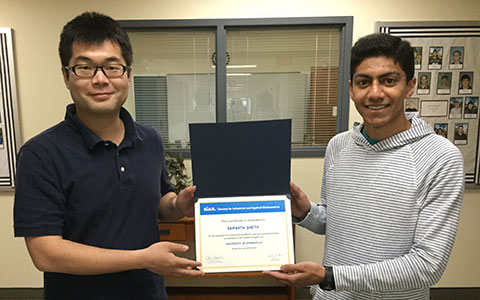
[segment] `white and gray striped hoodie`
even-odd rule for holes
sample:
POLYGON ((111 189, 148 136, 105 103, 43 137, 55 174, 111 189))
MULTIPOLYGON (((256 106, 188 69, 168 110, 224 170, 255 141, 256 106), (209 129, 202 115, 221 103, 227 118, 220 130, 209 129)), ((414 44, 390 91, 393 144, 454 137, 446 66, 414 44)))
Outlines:
POLYGON ((324 265, 333 266, 336 291, 324 291, 315 286, 310 290, 316 299, 429 299, 429 288, 440 279, 448 261, 454 243, 464 188, 463 158, 459 150, 448 140, 436 134, 427 123, 414 116, 410 129, 371 145, 361 133, 362 124, 356 124, 352 130, 337 135, 330 141, 326 151, 322 188, 321 204, 313 204, 310 212, 300 225, 320 234, 326 234, 325 242, 324 265))

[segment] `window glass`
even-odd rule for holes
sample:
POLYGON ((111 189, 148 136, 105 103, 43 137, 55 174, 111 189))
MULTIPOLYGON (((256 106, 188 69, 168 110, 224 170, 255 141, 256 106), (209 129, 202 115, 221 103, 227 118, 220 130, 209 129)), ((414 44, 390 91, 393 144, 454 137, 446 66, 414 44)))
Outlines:
POLYGON ((215 35, 213 31, 195 30, 190 29, 186 30, 161 29, 159 30, 145 31, 137 30, 128 32, 134 51, 132 86, 128 100, 125 106, 139 123, 152 126, 160 132, 166 149, 181 149, 188 148, 189 143, 188 130, 188 123, 215 122, 215 70, 212 66, 212 57, 215 47, 215 35))
POLYGON ((179 152, 189 157, 189 123, 237 122, 279 119, 292 119, 292 156, 322 156, 329 140, 338 132, 347 129, 349 100, 345 73, 349 69, 345 66, 351 42, 351 18, 329 18, 209 20, 154 20, 120 21, 129 34, 134 52, 132 86, 125 106, 138 123, 152 126, 160 133, 167 151, 179 152), (217 49, 225 49, 227 53, 221 53, 222 61, 217 61, 217 49), (337 105, 340 113, 337 118, 337 105))
POLYGON ((338 97, 338 78, 340 43, 340 29, 324 26, 320 28, 296 27, 291 26, 256 29, 241 29, 237 28, 227 29, 227 121, 244 121, 292 118, 292 147, 314 147, 320 145, 325 146, 330 138, 336 134, 336 109, 338 97))

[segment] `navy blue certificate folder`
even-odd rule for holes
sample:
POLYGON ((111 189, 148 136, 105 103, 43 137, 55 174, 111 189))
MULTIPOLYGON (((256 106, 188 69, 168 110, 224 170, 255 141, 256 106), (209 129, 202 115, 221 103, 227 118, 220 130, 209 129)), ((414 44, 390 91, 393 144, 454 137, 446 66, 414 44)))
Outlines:
POLYGON ((291 147, 291 119, 283 120, 205 124, 190 124, 190 135, 193 182, 197 187, 194 198, 254 196, 279 195, 289 195, 291 147))

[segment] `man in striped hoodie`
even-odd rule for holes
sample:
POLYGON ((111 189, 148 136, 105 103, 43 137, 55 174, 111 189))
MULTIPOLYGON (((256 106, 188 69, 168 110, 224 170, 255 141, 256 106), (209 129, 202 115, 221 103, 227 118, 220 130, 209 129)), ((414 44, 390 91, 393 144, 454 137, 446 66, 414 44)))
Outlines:
POLYGON ((264 271, 285 283, 297 286, 311 285, 312 299, 429 299, 429 288, 441 278, 448 261, 454 243, 464 188, 463 158, 459 150, 447 139, 435 134, 430 125, 416 116, 407 121, 404 112, 404 100, 413 94, 415 86, 413 51, 408 42, 386 34, 372 34, 358 40, 352 49, 350 95, 364 123, 356 123, 351 130, 337 135, 329 143, 326 151, 320 204, 311 203, 301 189, 292 183, 291 188, 293 217, 297 224, 319 234, 325 234, 325 246, 323 266, 313 262, 304 262, 282 266, 281 272, 264 271))

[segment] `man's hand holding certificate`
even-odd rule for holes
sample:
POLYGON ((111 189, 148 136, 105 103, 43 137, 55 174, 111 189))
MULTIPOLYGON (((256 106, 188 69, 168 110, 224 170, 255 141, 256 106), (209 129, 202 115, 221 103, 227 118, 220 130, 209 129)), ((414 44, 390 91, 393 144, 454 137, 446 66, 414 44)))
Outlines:
POLYGON ((281 265, 294 263, 293 238, 289 192, 290 170, 290 140, 291 124, 290 120, 216 124, 192 124, 190 130, 194 183, 197 187, 195 209, 195 233, 197 261, 201 261, 203 272, 227 272, 279 270, 281 265))

